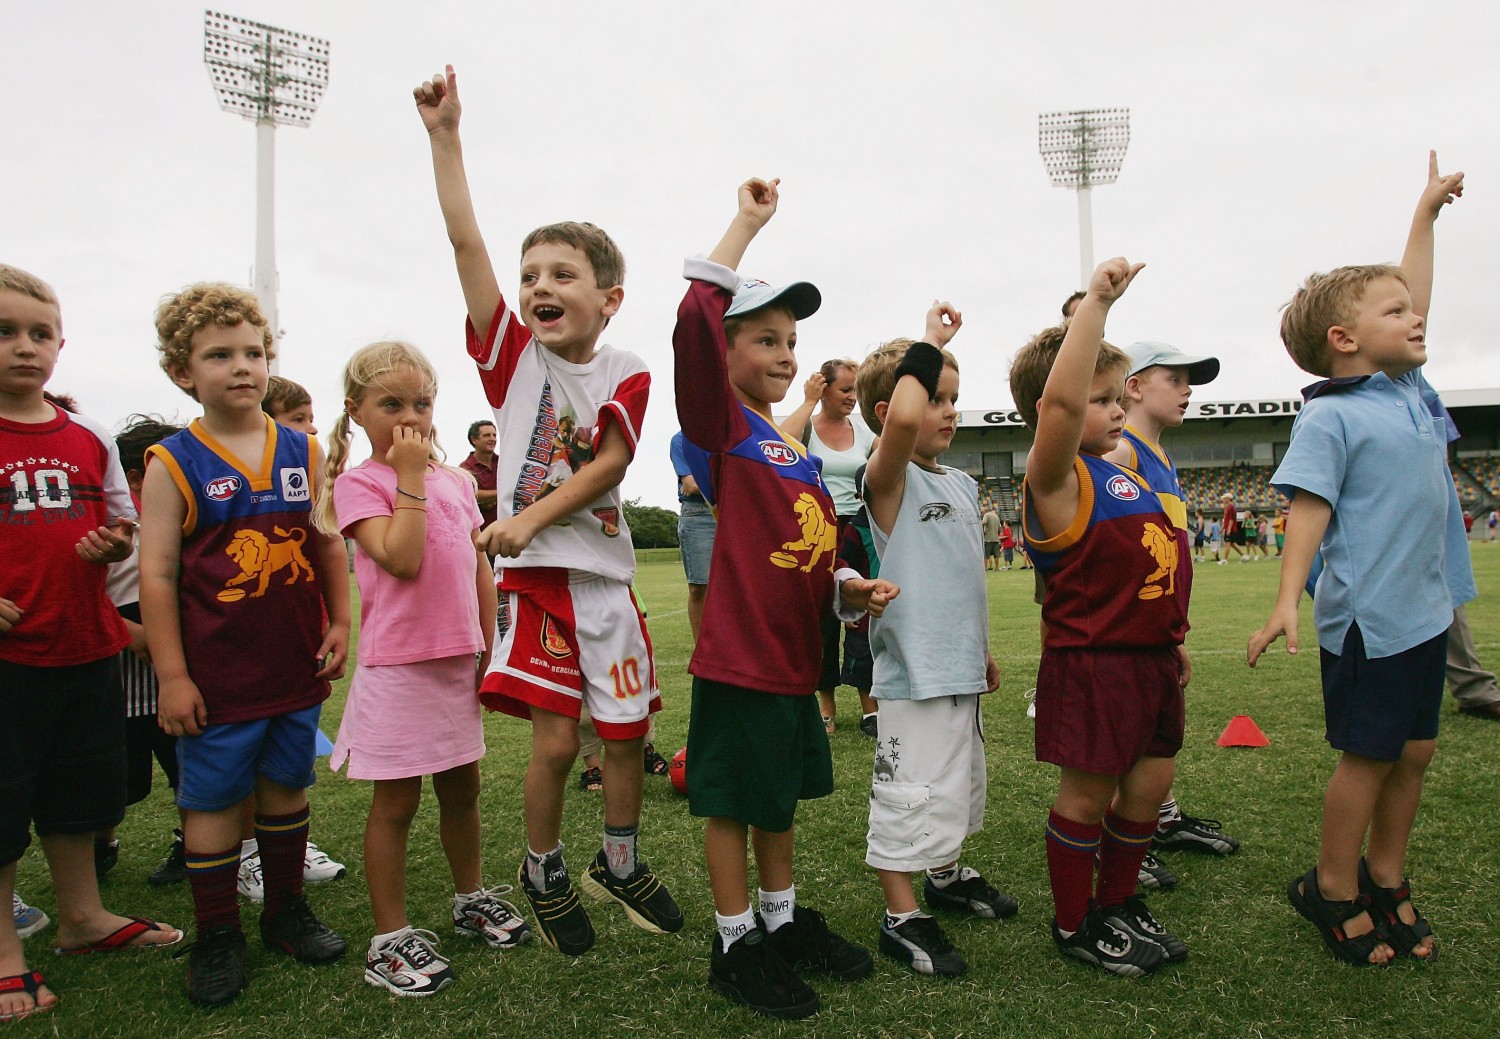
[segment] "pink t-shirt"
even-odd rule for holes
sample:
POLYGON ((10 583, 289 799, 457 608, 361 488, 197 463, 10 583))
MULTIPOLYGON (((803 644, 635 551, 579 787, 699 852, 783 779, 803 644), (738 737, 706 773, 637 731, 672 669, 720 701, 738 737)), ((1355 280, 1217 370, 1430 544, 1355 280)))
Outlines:
MULTIPOLYGON (((355 569, 361 600, 358 663, 364 666, 401 664, 478 652, 483 649, 476 588, 477 558, 471 535, 482 523, 471 479, 432 463, 426 479, 427 536, 421 565, 414 579, 398 579, 383 569, 356 544, 355 569)), ((371 460, 339 476, 334 483, 334 504, 341 532, 348 536, 351 527, 364 519, 394 515, 397 476, 390 466, 371 460)))

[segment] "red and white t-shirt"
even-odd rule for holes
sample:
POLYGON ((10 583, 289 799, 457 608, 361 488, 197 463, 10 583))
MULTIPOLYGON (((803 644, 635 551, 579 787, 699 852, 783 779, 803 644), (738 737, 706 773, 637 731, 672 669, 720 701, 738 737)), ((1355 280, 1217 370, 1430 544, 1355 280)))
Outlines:
MULTIPOLYGON (((534 340, 517 315, 501 300, 484 340, 466 320, 466 348, 477 365, 496 423, 497 516, 502 520, 519 512, 594 459, 607 424, 617 424, 633 454, 636 448, 649 395, 650 375, 644 363, 633 354, 602 345, 588 363, 574 364, 563 360, 534 340)), ((517 559, 497 558, 496 567, 567 567, 629 582, 634 574, 634 550, 623 512, 621 489, 617 486, 538 534, 517 559)))
POLYGON ((0 596, 13 601, 24 613, 9 633, 0 634, 0 660, 29 666, 60 667, 92 662, 112 655, 129 644, 129 635, 104 590, 109 567, 84 562, 74 547, 85 534, 120 517, 137 517, 114 442, 105 429, 91 420, 56 409, 55 419, 33 425, 0 420, 0 596))

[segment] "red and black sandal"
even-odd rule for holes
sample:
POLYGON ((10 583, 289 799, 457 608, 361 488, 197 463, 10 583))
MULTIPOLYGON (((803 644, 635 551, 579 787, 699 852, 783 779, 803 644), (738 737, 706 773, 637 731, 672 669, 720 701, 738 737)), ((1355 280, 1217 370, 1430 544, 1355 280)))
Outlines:
POLYGON ((1371 903, 1370 895, 1363 893, 1354 900, 1330 900, 1323 898, 1318 886, 1317 871, 1315 867, 1302 876, 1293 878, 1288 885, 1288 899, 1299 913, 1317 927, 1325 942, 1336 958, 1356 966, 1380 966, 1368 958, 1380 944, 1385 944, 1394 949, 1395 945, 1371 903), (1344 929, 1349 920, 1368 912, 1373 926, 1371 931, 1357 936, 1349 936, 1344 929))
POLYGON ((1359 882, 1361 891, 1371 902, 1377 920, 1383 919, 1384 928, 1388 933, 1391 947, 1400 955, 1407 955, 1421 963, 1429 963, 1436 959, 1438 948, 1434 942, 1426 956, 1417 955, 1415 951, 1424 939, 1434 935, 1431 926, 1411 902, 1411 891, 1409 881, 1403 877, 1399 885, 1390 888, 1377 886, 1370 875, 1365 859, 1361 858, 1359 866, 1359 882), (1401 902, 1408 902, 1415 919, 1409 924, 1403 921, 1398 913, 1401 902))
POLYGON ((30 994, 34 1004, 31 1009, 14 1014, 0 1014, 0 1022, 19 1021, 35 1014, 46 1013, 54 1009, 60 1000, 54 996, 53 1002, 44 1006, 40 1002, 39 990, 48 983, 40 971, 33 971, 0 978, 0 994, 24 991, 30 994))

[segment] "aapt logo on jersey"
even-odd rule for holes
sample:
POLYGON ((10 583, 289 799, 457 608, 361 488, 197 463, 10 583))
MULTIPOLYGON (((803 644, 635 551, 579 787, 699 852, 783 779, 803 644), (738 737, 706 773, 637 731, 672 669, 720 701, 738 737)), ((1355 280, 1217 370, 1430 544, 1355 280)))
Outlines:
POLYGON ((234 497, 242 486, 242 481, 238 476, 228 475, 217 478, 206 483, 203 489, 206 496, 215 501, 226 501, 234 497))
POLYGON ((767 440, 759 442, 759 447, 766 460, 775 466, 786 467, 796 464, 800 456, 797 451, 786 443, 778 441, 767 440))
POLYGON ((1141 494, 1140 486, 1133 480, 1122 474, 1118 474, 1111 477, 1106 484, 1106 490, 1113 496, 1122 501, 1133 501, 1139 498, 1141 494))
POLYGON ((288 503, 295 502, 310 501, 310 485, 305 468, 301 467, 285 468, 280 470, 280 479, 283 499, 288 503))

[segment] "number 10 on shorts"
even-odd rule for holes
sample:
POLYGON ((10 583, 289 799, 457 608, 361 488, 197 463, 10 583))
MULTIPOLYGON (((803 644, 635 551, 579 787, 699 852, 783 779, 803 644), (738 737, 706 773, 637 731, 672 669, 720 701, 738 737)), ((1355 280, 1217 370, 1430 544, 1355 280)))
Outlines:
POLYGON ((615 698, 622 700, 640 695, 642 688, 638 660, 633 656, 611 665, 609 672, 613 681, 615 698))

